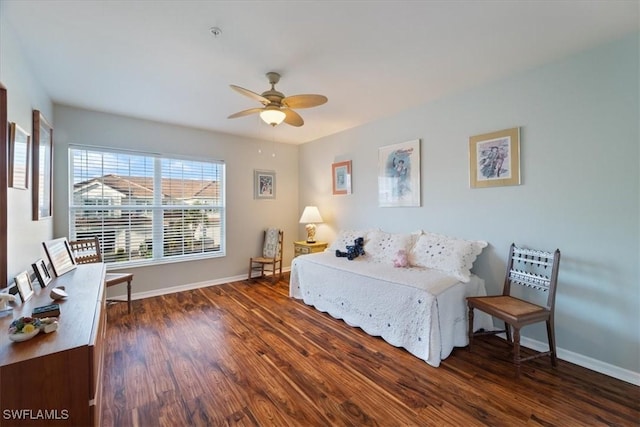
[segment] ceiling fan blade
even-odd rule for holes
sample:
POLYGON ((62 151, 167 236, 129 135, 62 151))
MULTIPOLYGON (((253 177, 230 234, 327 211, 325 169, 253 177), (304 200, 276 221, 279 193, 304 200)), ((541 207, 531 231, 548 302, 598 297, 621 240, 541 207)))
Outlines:
POLYGON ((309 108, 318 106, 323 104, 327 102, 328 100, 326 96, 314 94, 303 94, 301 95, 295 95, 286 97, 282 100, 282 104, 290 108, 309 108))
POLYGON ((251 98, 261 103, 266 106, 267 105, 271 103, 271 101, 263 96, 252 91, 235 85, 230 85, 230 87, 241 94, 242 94, 251 98))
POLYGON ((300 115, 296 112, 290 109, 282 109, 286 116, 285 117, 284 122, 288 124, 293 126, 298 127, 302 126, 304 123, 304 121, 300 115))
POLYGON ((228 119, 241 117, 256 113, 260 113, 264 109, 262 108, 252 108, 250 109, 244 110, 228 116, 228 119))

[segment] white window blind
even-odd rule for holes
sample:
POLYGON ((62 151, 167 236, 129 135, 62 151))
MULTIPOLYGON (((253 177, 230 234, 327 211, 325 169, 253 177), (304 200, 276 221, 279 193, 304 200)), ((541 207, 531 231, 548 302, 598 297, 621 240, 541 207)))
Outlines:
POLYGON ((103 258, 106 263, 137 264, 183 260, 224 255, 225 241, 224 162, 171 158, 164 156, 114 151, 83 147, 70 147, 69 152, 70 183, 70 239, 80 239, 97 236, 100 241, 103 258))

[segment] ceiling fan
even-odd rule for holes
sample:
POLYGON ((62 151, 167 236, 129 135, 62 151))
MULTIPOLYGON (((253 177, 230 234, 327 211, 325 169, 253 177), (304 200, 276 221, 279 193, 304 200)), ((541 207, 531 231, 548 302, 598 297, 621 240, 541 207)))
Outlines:
POLYGON ((259 113, 262 120, 266 123, 275 126, 283 122, 293 126, 299 127, 303 125, 304 121, 300 115, 292 109, 310 108, 318 106, 327 102, 327 97, 322 95, 312 94, 306 94, 287 96, 275 89, 275 85, 279 82, 281 75, 276 72, 269 72, 265 74, 271 86, 271 89, 259 94, 247 89, 234 85, 230 85, 232 89, 263 104, 263 107, 252 108, 238 112, 229 116, 228 118, 237 118, 256 113, 259 113))

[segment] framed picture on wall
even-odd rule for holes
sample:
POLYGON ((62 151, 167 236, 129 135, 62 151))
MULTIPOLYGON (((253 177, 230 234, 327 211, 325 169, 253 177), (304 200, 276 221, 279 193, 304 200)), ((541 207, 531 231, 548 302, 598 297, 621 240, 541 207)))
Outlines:
POLYGON ((420 139, 382 147, 378 150, 378 199, 380 207, 419 207, 421 198, 420 139))
POLYGON ((9 149, 8 186, 18 189, 28 189, 29 156, 30 150, 30 140, 31 136, 19 126, 13 122, 10 124, 9 137, 9 149))
POLYGON ((342 161, 344 162, 332 163, 332 176, 333 194, 338 195, 351 194, 351 161, 342 161))
POLYGON ((261 170, 254 170, 254 199, 275 199, 276 193, 276 176, 275 171, 261 170))
POLYGON ((52 193, 53 143, 53 130, 50 124, 43 116, 39 110, 33 110, 33 143, 32 156, 33 160, 32 173, 32 219, 35 221, 52 216, 52 193))
POLYGON ((470 188, 478 188, 515 185, 520 185, 520 133, 518 127, 494 132, 470 137, 469 141, 470 179, 470 188))

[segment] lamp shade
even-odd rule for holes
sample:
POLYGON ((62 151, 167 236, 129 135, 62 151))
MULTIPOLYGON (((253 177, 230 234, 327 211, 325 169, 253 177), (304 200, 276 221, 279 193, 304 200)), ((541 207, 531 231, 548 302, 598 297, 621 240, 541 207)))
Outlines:
POLYGON ((276 107, 272 108, 266 107, 267 108, 260 112, 260 117, 264 122, 273 126, 279 125, 285 119, 286 115, 285 113, 276 107))
POLYGON ((318 209, 316 206, 306 206, 300 218, 299 223, 305 223, 303 224, 314 223, 322 223, 323 221, 318 209))

